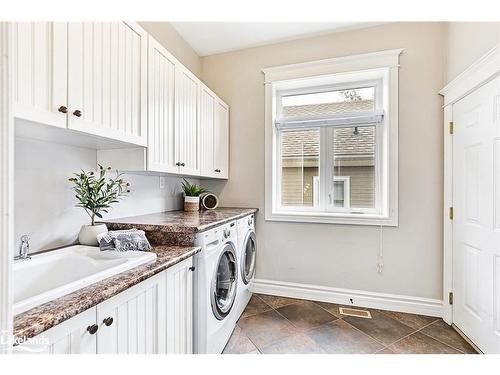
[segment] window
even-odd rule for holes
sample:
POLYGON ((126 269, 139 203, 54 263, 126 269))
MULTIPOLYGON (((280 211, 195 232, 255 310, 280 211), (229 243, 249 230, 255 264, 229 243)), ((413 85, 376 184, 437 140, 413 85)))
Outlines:
MULTIPOLYGON (((292 74, 291 79, 269 80, 266 69, 267 101, 266 143, 268 170, 271 176, 266 176, 266 219, 271 220, 300 221, 387 225, 397 225, 397 84, 397 67, 386 66, 374 69, 297 78, 301 67, 270 68, 270 76, 292 74)), ((315 70, 306 64, 302 66, 307 73, 315 70)), ((323 70, 328 63, 320 63, 323 70)))

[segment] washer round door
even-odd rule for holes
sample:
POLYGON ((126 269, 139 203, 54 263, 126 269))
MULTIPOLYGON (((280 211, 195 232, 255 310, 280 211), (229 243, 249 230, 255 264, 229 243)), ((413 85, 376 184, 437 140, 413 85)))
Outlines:
POLYGON ((255 272, 256 250, 256 237, 255 232, 250 231, 247 236, 242 250, 241 267, 241 274, 244 284, 248 284, 253 277, 255 272))
POLYGON ((236 296, 237 280, 237 274, 238 270, 236 252, 233 245, 227 242, 224 246, 219 257, 216 267, 211 286, 211 300, 212 310, 215 316, 219 320, 224 319, 230 312, 236 296))

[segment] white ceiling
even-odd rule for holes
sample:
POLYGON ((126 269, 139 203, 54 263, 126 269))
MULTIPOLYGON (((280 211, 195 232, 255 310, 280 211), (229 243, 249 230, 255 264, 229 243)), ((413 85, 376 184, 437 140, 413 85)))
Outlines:
POLYGON ((374 23, 348 22, 303 22, 305 23, 280 22, 171 22, 172 25, 179 33, 192 47, 196 51, 198 55, 203 56, 280 42, 287 40, 297 39, 305 37, 366 27, 374 25, 374 23))

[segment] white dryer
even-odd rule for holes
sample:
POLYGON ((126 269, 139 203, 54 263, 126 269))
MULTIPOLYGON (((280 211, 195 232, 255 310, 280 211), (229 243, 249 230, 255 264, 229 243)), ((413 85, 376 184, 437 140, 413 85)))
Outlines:
POLYGON ((235 325, 234 312, 234 304, 236 299, 238 286, 239 268, 237 252, 237 240, 236 221, 196 235, 196 244, 203 248, 195 257, 196 271, 194 277, 195 281, 194 300, 194 353, 217 354, 221 353, 228 341, 235 325))
POLYGON ((247 305, 250 299, 252 294, 249 289, 250 283, 255 275, 256 251, 256 240, 254 220, 254 216, 253 214, 237 221, 238 241, 238 256, 239 268, 238 291, 234 308, 236 317, 237 320, 240 317, 247 305))

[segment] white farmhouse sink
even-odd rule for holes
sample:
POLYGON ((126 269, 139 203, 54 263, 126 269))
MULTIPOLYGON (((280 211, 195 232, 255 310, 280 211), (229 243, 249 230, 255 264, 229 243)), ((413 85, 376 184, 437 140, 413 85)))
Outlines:
POLYGON ((156 254, 149 252, 133 251, 121 252, 107 251, 101 252, 98 247, 77 245, 32 256, 29 260, 18 261, 13 264, 14 304, 13 311, 15 315, 85 287, 91 284, 138 266, 156 260, 156 254))

